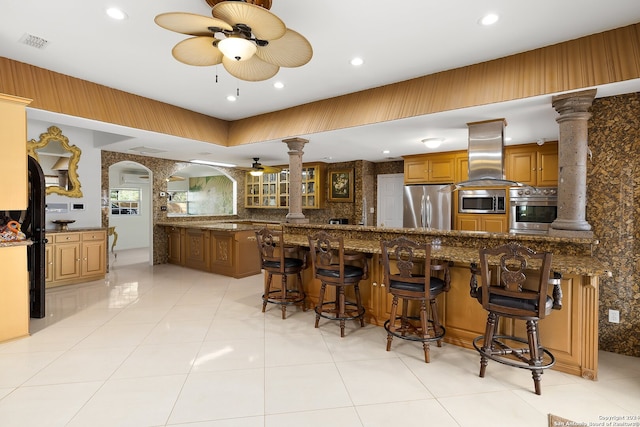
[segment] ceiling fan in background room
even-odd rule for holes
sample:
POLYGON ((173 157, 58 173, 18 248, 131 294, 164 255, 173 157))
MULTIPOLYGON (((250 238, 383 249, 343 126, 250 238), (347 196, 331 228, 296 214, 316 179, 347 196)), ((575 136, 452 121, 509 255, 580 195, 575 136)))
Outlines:
POLYGON ((282 170, 280 168, 269 166, 263 165, 259 162, 259 158, 253 158, 253 164, 249 167, 235 167, 239 170, 248 171, 251 175, 255 176, 259 176, 265 173, 278 173, 282 170))
POLYGON ((212 17, 183 12, 164 13, 156 16, 155 23, 164 29, 192 36, 176 44, 172 51, 173 57, 184 64, 196 66, 208 66, 222 64, 229 74, 243 81, 261 81, 273 77, 281 67, 298 67, 310 62, 314 51, 307 39, 296 31, 287 28, 282 20, 268 10, 271 6, 271 1, 224 1, 206 0, 212 7, 212 17))

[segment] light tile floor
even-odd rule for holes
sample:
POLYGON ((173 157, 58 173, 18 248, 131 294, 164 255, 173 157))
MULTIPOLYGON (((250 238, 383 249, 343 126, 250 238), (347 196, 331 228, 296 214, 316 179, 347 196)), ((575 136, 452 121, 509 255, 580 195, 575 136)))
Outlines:
POLYGON ((385 352, 385 329, 369 325, 364 328, 348 323, 347 337, 340 339, 338 325, 325 321, 315 330, 313 312, 290 308, 287 320, 281 320, 279 307, 269 306, 266 314, 261 313, 262 276, 238 280, 169 265, 128 264, 122 252, 105 280, 58 288, 47 293, 47 318, 31 321, 32 336, 0 345, 0 426, 175 426, 208 427, 421 426, 547 426, 549 413, 587 425, 612 416, 640 417, 640 359, 600 352, 600 379, 596 382, 550 370, 543 375, 543 395, 535 396, 529 372, 490 362, 486 378, 478 378, 479 358, 476 352, 447 344, 431 350, 431 364, 424 364, 420 345, 395 339, 392 352, 385 352))

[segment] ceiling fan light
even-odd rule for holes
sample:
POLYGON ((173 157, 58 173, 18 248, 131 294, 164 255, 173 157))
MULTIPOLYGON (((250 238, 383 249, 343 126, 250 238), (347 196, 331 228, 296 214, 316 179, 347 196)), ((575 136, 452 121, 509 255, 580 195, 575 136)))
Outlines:
POLYGON ((251 176, 259 176, 263 175, 263 171, 259 170, 253 170, 249 172, 251 176))
POLYGON ((228 58, 240 61, 244 61, 250 59, 255 53, 257 49, 256 44, 246 39, 237 37, 228 37, 218 42, 217 46, 220 51, 228 58))

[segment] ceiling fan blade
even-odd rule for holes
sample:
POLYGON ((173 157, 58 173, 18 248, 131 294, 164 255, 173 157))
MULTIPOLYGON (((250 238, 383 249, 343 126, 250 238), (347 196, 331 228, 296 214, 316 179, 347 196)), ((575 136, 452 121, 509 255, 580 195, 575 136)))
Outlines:
POLYGON ((212 10, 213 17, 224 21, 231 25, 241 24, 245 24, 251 27, 253 33, 256 38, 264 40, 270 40, 282 37, 286 31, 286 26, 282 20, 265 8, 252 4, 239 1, 225 1, 215 5, 212 10))
POLYGON ((274 40, 270 40, 268 45, 263 47, 257 46, 256 55, 261 59, 269 63, 284 67, 298 67, 308 63, 311 59, 313 54, 313 50, 311 45, 305 37, 293 30, 288 29, 283 37, 274 40))
POLYGON ((174 58, 179 61, 188 65, 199 66, 207 66, 219 64, 222 62, 223 54, 219 49, 213 46, 214 37, 208 36, 210 37, 192 37, 176 44, 172 51, 174 58))
POLYGON ((168 30, 189 35, 202 36, 213 35, 207 27, 218 27, 232 32, 232 28, 228 23, 223 20, 195 14, 182 12, 172 12, 170 13, 164 13, 156 16, 154 20, 157 25, 168 30))
POLYGON ((254 55, 249 60, 239 61, 222 56, 222 61, 224 68, 232 75, 240 80, 251 81, 261 81, 266 80, 274 76, 279 70, 279 66, 266 62, 254 55))

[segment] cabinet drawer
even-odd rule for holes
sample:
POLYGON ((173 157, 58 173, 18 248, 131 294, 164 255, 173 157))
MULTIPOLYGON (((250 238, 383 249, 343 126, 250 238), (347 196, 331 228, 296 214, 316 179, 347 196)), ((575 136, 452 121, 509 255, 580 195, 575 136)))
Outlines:
POLYGON ((59 234, 55 234, 54 237, 54 243, 80 242, 80 234, 78 233, 72 233, 66 234, 63 233, 59 234))
POLYGON ((104 240, 106 236, 104 231, 93 231, 91 232, 83 232, 82 235, 82 240, 85 241, 95 241, 104 240))

